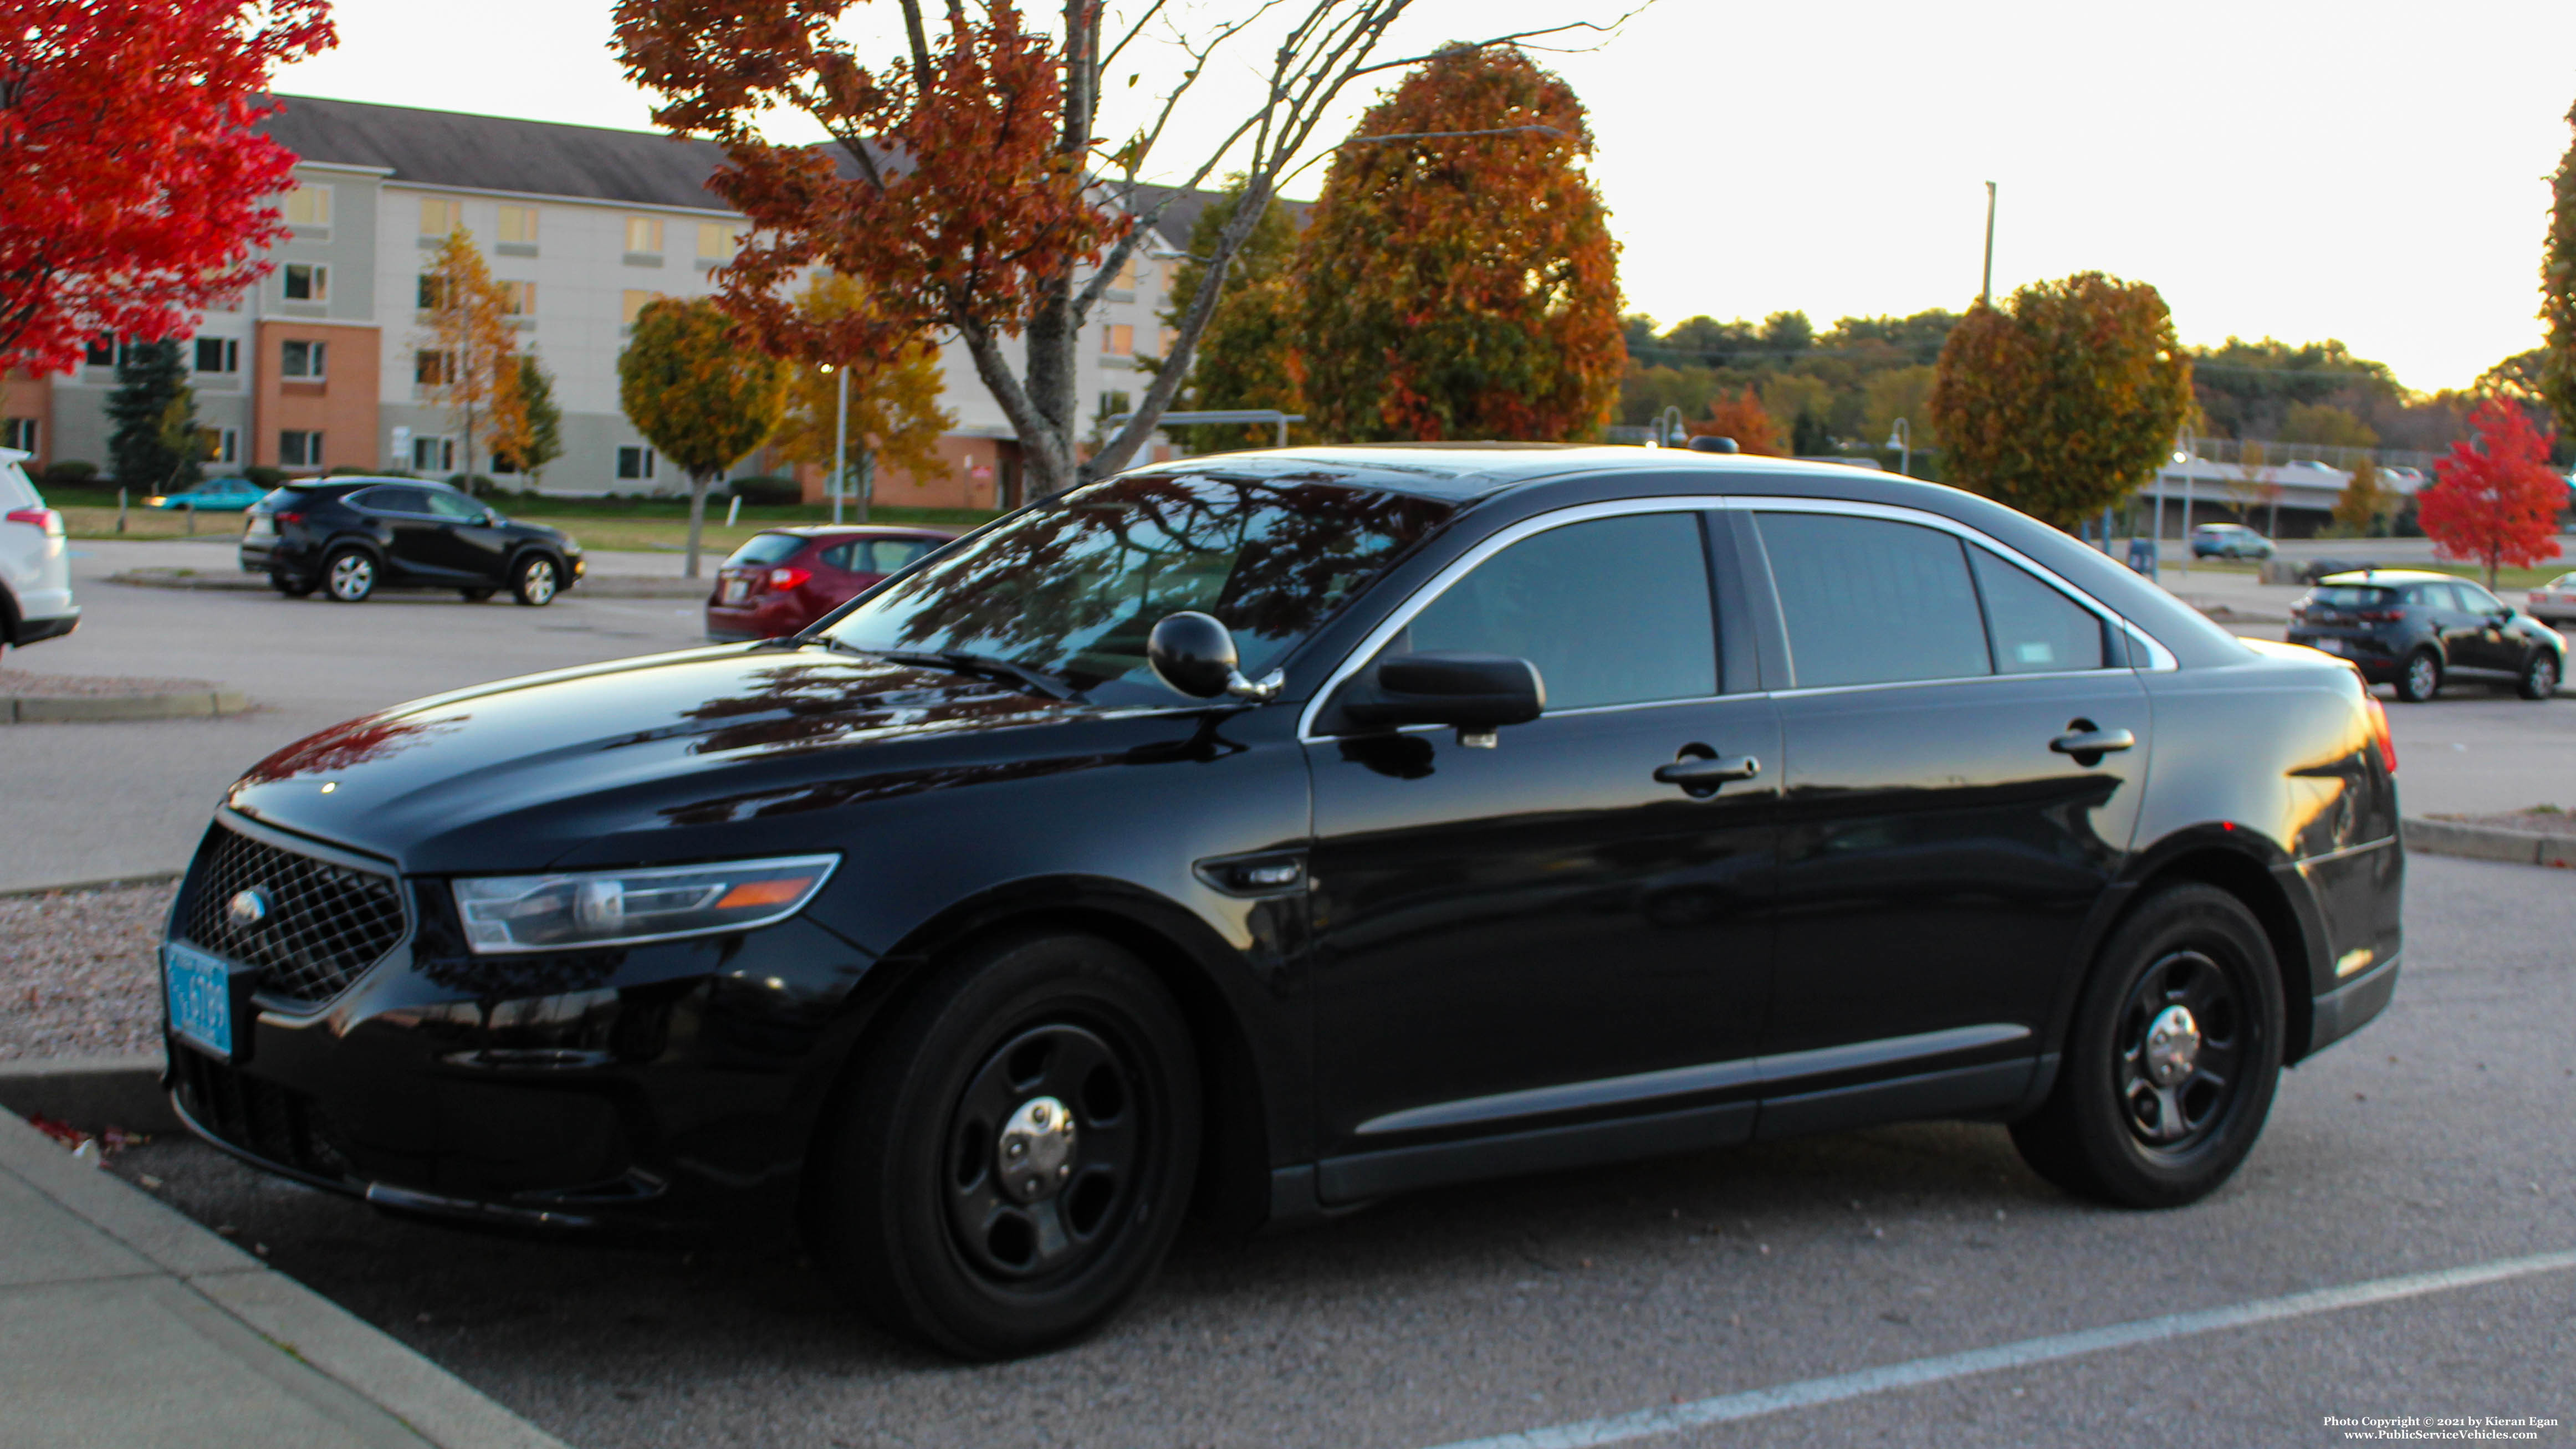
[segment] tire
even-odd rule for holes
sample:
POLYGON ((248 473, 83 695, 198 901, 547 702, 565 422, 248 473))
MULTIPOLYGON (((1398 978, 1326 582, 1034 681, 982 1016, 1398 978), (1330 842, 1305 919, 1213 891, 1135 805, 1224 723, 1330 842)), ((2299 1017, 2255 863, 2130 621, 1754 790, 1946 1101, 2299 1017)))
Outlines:
POLYGON ((2397 697, 2404 702, 2421 703, 2433 699, 2440 689, 2444 673, 2440 658, 2430 648, 2420 648, 2408 656, 2399 673, 2396 683, 2397 697))
POLYGON ((2279 965, 2259 922, 2238 898, 2213 886, 2195 883, 2161 889, 2137 906, 2107 941, 2078 1004, 2052 1094, 2037 1112, 2010 1127, 2016 1147, 2035 1172, 2069 1192, 2125 1208, 2170 1208, 2197 1201, 2227 1181, 2251 1151, 2269 1113, 2281 1068, 2285 1014, 2279 965))
POLYGON ((280 572, 273 572, 268 576, 271 587, 284 596, 290 598, 305 598, 314 593, 320 582, 316 579, 302 579, 280 572))
POLYGON ((461 597, 468 603, 482 603, 493 597, 495 590, 487 587, 481 588, 469 588, 460 590, 461 597))
POLYGON ((1182 1017, 1163 985, 1127 950, 1093 936, 1048 933, 1001 938, 953 963, 862 1050, 865 1059, 819 1136, 806 1224, 818 1261, 865 1313, 887 1331, 972 1360, 1025 1355, 1067 1342, 1104 1321, 1144 1286, 1166 1256, 1186 1209, 1199 1146, 1199 1090, 1194 1048, 1182 1017), (1056 1169, 1055 1179, 1008 1181, 1013 1162, 1056 1169), (1073 1135, 1058 1139, 1064 1106, 1073 1108, 1073 1135))
POLYGON ((540 607, 550 603, 560 590, 560 568, 550 556, 532 552, 518 560, 511 570, 511 591, 516 602, 525 606, 540 607))
POLYGON ((371 595, 378 581, 379 565, 373 554, 353 546, 343 546, 326 556, 322 576, 322 582, 330 598, 337 602, 352 603, 363 602, 371 595))
POLYGON ((2517 691, 2523 699, 2539 701, 2554 698, 2561 678, 2562 664, 2554 650, 2543 647, 2534 649, 2530 658, 2524 665, 2517 682, 2517 691))

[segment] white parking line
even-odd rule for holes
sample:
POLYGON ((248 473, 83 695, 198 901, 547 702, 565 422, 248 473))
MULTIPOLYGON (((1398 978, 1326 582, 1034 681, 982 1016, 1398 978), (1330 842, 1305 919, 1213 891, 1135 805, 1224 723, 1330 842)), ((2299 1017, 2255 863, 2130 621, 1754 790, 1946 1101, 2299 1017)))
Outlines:
POLYGON ((1675 1406, 1450 1444, 1440 1449, 1574 1449, 1619 1443, 2000 1370, 2035 1365, 2129 1346, 2365 1306, 2576 1267, 2576 1252, 2557 1252, 2305 1292, 2213 1309, 2164 1316, 1716 1397, 1675 1406))

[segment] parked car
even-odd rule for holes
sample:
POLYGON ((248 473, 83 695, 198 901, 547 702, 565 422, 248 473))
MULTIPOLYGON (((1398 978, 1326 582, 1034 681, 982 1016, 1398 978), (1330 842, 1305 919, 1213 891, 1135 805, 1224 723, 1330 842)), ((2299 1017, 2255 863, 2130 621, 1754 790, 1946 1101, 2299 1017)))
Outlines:
POLYGON ((19 647, 70 634, 77 628, 81 612, 71 587, 62 514, 48 507, 23 467, 34 455, 21 450, 0 448, 0 656, 10 647, 19 647))
POLYGON ((2262 1130, 2278 1073, 2370 1021, 2397 984, 2403 863, 2388 721, 2352 667, 2299 647, 2239 639, 2065 533, 1969 493, 1859 469, 1675 449, 1316 448, 1163 463, 1074 489, 976 530, 800 634, 559 671, 387 708, 280 749, 225 795, 175 902, 163 955, 175 1102, 198 1133, 270 1172, 399 1210, 491 1225, 720 1224, 765 1242, 801 1223, 820 1270, 890 1329, 968 1357, 1034 1352, 1095 1325, 1141 1289, 1191 1207, 1227 1228, 1315 1219, 1412 1189, 1913 1118, 2001 1119, 2036 1169, 2071 1192, 2140 1209, 2193 1202, 2231 1176, 2262 1130))
POLYGON ((2562 575, 2527 593, 2527 612, 2535 618, 2553 624, 2576 623, 2576 571, 2562 575))
POLYGON ((333 601, 365 601, 379 585, 451 589, 476 602, 506 588, 521 605, 542 606, 579 581, 587 568, 580 547, 570 536, 552 527, 511 521, 450 485, 425 480, 366 477, 338 477, 290 484, 269 494, 248 512, 238 555, 243 572, 264 573, 280 594, 303 598, 321 587, 333 601))
POLYGON ((2375 570, 2328 576, 2291 608, 2287 642, 2315 648, 2349 661, 2372 683, 2394 683, 2399 698, 2413 703, 2431 699, 2452 676, 2514 683, 2524 699, 2552 699, 2565 672, 2566 645, 2562 636, 2527 613, 2511 608, 2474 581, 2420 570, 2375 570))
POLYGON ((2235 524, 2206 524, 2194 526, 2188 538, 2194 558, 2221 557, 2231 559, 2266 559, 2272 556, 2275 547, 2271 540, 2246 526, 2235 524))
POLYGON ((815 526, 773 529, 753 535, 722 563, 706 603, 705 628, 711 640, 744 640, 798 633, 837 607, 954 538, 948 531, 882 526, 815 526))
POLYGON ((148 496, 143 501, 146 506, 162 510, 235 511, 248 509, 267 495, 268 491, 240 477, 214 478, 173 494, 148 496))

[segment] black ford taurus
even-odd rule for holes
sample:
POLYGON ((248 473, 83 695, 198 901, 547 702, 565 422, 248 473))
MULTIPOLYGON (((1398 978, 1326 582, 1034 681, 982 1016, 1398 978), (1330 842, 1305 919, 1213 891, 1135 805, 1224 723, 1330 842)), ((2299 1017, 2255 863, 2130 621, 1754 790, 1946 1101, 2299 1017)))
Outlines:
POLYGON ((1188 1209, 1231 1227, 1307 1219, 1408 1189, 1927 1116, 2003 1121, 2034 1168, 2074 1193, 2136 1208, 2190 1203, 2224 1182, 2256 1142, 2280 1071, 2359 1027, 2389 1002, 2399 968, 2401 849, 2387 724, 2352 668, 2305 649, 2241 641, 2066 535, 1976 496, 1838 466, 1630 449, 1453 447, 1291 450, 1161 464, 1031 506, 941 549, 797 636, 571 669, 437 696, 340 725, 263 760, 228 793, 174 907, 165 954, 174 1098, 199 1133, 267 1169, 408 1211, 520 1224, 795 1222, 853 1299, 885 1326, 968 1356, 1028 1352, 1094 1325, 1147 1281, 1188 1209))

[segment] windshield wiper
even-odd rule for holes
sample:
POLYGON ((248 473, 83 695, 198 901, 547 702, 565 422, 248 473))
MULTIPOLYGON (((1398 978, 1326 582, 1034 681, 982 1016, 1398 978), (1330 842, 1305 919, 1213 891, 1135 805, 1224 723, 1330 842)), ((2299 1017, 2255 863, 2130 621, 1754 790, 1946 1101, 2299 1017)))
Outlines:
POLYGON ((916 651, 864 648, 825 634, 808 639, 839 651, 885 659, 897 663, 945 669, 954 672, 1004 680, 1053 699, 1068 701, 1078 698, 1080 691, 1060 678, 1012 661, 960 651, 916 651))

